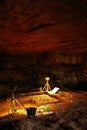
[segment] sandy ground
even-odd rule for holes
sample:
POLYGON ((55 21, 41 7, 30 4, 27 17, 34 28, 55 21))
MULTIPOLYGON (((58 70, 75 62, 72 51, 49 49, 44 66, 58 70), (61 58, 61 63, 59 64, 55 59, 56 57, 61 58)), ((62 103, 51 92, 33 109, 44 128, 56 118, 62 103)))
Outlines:
POLYGON ((18 114, 27 115, 27 113, 26 109, 32 107, 36 108, 36 115, 44 114, 48 113, 49 114, 50 112, 55 113, 57 112, 62 113, 66 112, 67 110, 71 110, 71 109, 79 107, 77 108, 82 109, 83 109, 87 107, 87 92, 66 92, 60 91, 56 94, 40 93, 37 92, 35 93, 22 94, 16 97, 16 95, 14 101, 12 98, 8 98, 0 101, 0 116, 1 118, 9 114, 17 113, 18 114), (15 107, 14 105, 15 102, 15 107))

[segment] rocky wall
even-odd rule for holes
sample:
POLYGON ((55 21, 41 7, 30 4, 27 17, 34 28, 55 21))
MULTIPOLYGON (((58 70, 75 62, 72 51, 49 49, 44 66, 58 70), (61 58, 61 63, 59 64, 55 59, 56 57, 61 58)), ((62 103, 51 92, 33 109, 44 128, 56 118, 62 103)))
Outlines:
POLYGON ((46 82, 45 79, 46 75, 50 77, 49 85, 50 83, 51 88, 54 88, 55 86, 60 87, 61 90, 87 90, 86 86, 87 84, 87 64, 86 59, 87 55, 84 54, 84 55, 77 56, 73 55, 71 57, 67 55, 62 55, 64 54, 59 55, 58 53, 54 54, 48 54, 44 53, 46 54, 37 55, 31 56, 33 55, 25 56, 5 56, 1 55, 0 58, 0 96, 3 97, 7 95, 9 95, 10 91, 14 89, 14 87, 17 87, 17 92, 21 92, 23 93, 31 91, 37 91, 37 89, 41 87, 43 88, 46 82))

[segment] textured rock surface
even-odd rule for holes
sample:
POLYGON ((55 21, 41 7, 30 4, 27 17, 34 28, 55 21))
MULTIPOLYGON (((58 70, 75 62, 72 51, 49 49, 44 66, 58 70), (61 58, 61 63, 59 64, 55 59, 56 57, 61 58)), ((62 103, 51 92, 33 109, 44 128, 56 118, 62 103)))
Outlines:
POLYGON ((87 36, 86 38, 87 32, 87 5, 87 1, 85 0, 62 0, 64 1, 58 0, 45 0, 47 1, 41 0, 34 0, 30 1, 26 0, 25 1, 19 0, 1 0, 0 3, 0 51, 12 54, 26 54, 34 52, 39 52, 51 50, 56 49, 60 52, 67 53, 86 53, 87 51, 87 44, 86 46, 87 40, 87 36))
POLYGON ((51 86, 54 87, 55 85, 63 87, 68 86, 74 86, 76 85, 83 89, 87 84, 87 1, 85 0, 47 0, 46 1, 42 0, 0 0, 0 95, 3 95, 4 90, 7 94, 9 92, 9 88, 13 88, 16 84, 18 86, 18 90, 23 91, 24 87, 26 92, 27 88, 32 89, 32 86, 39 87, 44 86, 45 82, 44 79, 47 75, 51 77, 51 86), (84 86, 83 84, 84 81, 84 86))

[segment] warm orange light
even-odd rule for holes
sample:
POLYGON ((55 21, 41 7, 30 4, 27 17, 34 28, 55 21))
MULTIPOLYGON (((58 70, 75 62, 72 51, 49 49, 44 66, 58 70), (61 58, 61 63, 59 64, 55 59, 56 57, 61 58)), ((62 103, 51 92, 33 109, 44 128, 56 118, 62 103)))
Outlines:
POLYGON ((46 77, 45 80, 48 81, 51 79, 48 77, 46 77))
POLYGON ((27 115, 26 110, 18 109, 16 113, 20 114, 21 115, 27 115))

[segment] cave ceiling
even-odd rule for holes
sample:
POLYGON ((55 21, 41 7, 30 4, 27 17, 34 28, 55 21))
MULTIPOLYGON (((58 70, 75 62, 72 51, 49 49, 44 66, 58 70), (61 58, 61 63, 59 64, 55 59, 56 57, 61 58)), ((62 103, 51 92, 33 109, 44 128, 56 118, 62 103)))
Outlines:
POLYGON ((0 0, 0 53, 6 54, 17 55, 26 55, 32 53, 32 54, 37 53, 41 53, 49 51, 56 51, 60 53, 69 54, 80 54, 87 53, 87 0, 0 0))

